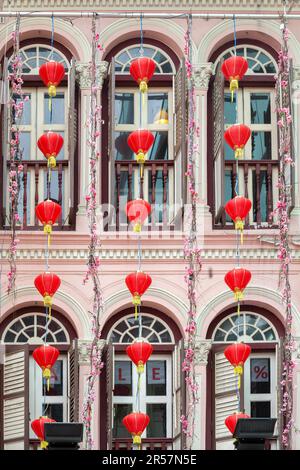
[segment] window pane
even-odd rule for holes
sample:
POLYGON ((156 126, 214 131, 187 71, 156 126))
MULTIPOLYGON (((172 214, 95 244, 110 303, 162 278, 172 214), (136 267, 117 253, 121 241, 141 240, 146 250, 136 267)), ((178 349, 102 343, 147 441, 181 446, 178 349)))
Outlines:
POLYGON ((57 93, 56 97, 52 98, 52 103, 51 110, 49 108, 49 98, 48 93, 44 93, 44 124, 51 124, 51 111, 52 109, 52 124, 65 124, 65 98, 64 93, 57 93))
POLYGON ((115 404, 114 407, 114 416, 113 433, 113 437, 116 438, 128 438, 129 434, 126 428, 123 424, 122 421, 124 417, 128 414, 132 412, 132 405, 130 404, 115 404))
POLYGON ((134 93, 116 93, 115 98, 115 124, 134 124, 134 93))
POLYGON ((149 425, 147 427, 147 438, 166 437, 166 404, 147 404, 147 414, 149 415, 150 419, 149 425))
POLYGON ((271 405, 270 401, 254 401, 256 402, 251 402, 251 417, 262 418, 270 418, 271 416, 271 405))
POLYGON ((114 395, 119 396, 128 396, 132 395, 132 365, 131 361, 115 361, 115 372, 114 377, 115 375, 115 380, 114 395))
POLYGON ((22 160, 27 160, 34 159, 34 155, 31 154, 31 133, 29 132, 21 132, 20 135, 20 149, 22 153, 22 160))
POLYGON ((272 157, 271 146, 271 132, 269 131, 252 131, 251 133, 252 149, 252 159, 257 160, 267 159, 271 159, 272 157))
MULTIPOLYGON (((155 204, 152 212, 149 218, 149 221, 152 222, 152 218, 153 216, 156 223, 162 223, 163 219, 163 211, 165 207, 164 204, 164 192, 163 171, 159 169, 156 173, 155 188, 155 204)), ((152 183, 149 182, 148 195, 148 200, 152 202, 152 183)), ((167 175, 166 187, 166 191, 167 199, 166 203, 168 206, 169 189, 168 191, 169 185, 169 179, 167 175)), ((148 181, 151 182, 152 178, 151 171, 148 171, 148 181)))
POLYGON ((130 148, 129 147, 127 141, 128 135, 129 137, 130 132, 115 132, 115 144, 116 154, 115 156, 116 160, 134 160, 134 155, 130 148))
POLYGON ((270 358, 250 358, 251 382, 251 393, 259 394, 264 393, 270 393, 270 358))
POLYGON ((251 111, 251 124, 271 124, 271 100, 270 93, 251 93, 250 99, 251 111))
POLYGON ((48 392, 47 387, 44 387, 43 394, 44 397, 45 393, 46 390, 46 396, 62 396, 63 394, 63 379, 64 381, 63 372, 63 361, 61 360, 57 360, 51 369, 50 388, 48 392))
MULTIPOLYGON (((31 94, 24 94, 24 98, 27 97, 27 101, 23 100, 23 111, 21 119, 18 119, 17 122, 18 124, 23 125, 30 125, 31 123, 31 94)), ((21 100, 20 99, 19 97, 15 95, 14 98, 18 104, 19 104, 21 100)))
MULTIPOLYGON (((20 223, 23 223, 24 215, 24 203, 23 205, 24 199, 24 174, 20 172, 20 185, 18 201, 18 214, 20 221, 20 223)), ((27 219, 26 221, 28 226, 30 223, 30 202, 29 204, 30 198, 30 176, 31 176, 29 172, 27 172, 27 184, 26 186, 27 194, 26 198, 27 202, 27 219)))
POLYGON ((236 94, 234 94, 233 101, 232 103, 231 100, 231 93, 225 93, 224 96, 224 120, 225 124, 235 124, 236 122, 236 94))
MULTIPOLYGON (((263 222, 267 222, 267 172, 265 171, 261 171, 260 174, 259 182, 260 204, 260 213, 261 221, 263 222)), ((256 201, 257 199, 257 185, 255 171, 254 172, 253 170, 252 175, 253 200, 256 201)), ((255 204, 253 208, 253 213, 254 221, 257 222, 257 207, 255 204)))
POLYGON ((148 93, 148 123, 151 124, 155 123, 156 124, 168 124, 168 93, 148 93))
POLYGON ((53 419, 57 422, 63 422, 63 404, 61 403, 57 404, 43 404, 43 413, 44 417, 45 415, 49 418, 53 419))
POLYGON ((147 381, 146 386, 146 391, 147 395, 154 396, 161 396, 166 395, 166 361, 160 360, 155 361, 148 361, 146 367, 146 377, 147 381))
POLYGON ((154 133, 153 131, 154 137, 154 142, 148 153, 147 158, 149 160, 167 160, 168 158, 168 132, 166 131, 160 132, 162 131, 155 131, 154 133))

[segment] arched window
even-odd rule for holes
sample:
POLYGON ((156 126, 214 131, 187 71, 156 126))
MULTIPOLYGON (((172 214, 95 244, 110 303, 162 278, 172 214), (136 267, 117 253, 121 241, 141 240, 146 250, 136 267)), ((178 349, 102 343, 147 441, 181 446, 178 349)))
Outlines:
MULTIPOLYGON (((40 66, 49 61, 52 60, 59 62, 63 64, 67 73, 69 69, 70 65, 67 59, 58 49, 54 49, 52 53, 52 48, 46 45, 32 45, 21 48, 19 53, 22 61, 22 71, 24 75, 38 75, 39 69, 40 66)), ((11 71, 11 65, 10 67, 11 58, 8 63, 9 67, 9 71, 11 71)))
MULTIPOLYGON (((243 56, 247 60, 248 64, 248 70, 246 75, 259 74, 270 74, 274 75, 277 70, 277 64, 272 55, 262 48, 253 45, 245 44, 246 45, 237 46, 236 51, 236 56, 243 56)), ((231 47, 224 51, 217 59, 215 63, 215 68, 220 61, 221 60, 225 60, 235 55, 235 50, 231 47)))
POLYGON ((213 342, 229 342, 231 343, 236 341, 253 342, 253 341, 258 342, 277 341, 277 335, 273 326, 267 319, 258 314, 249 312, 242 312, 240 315, 232 314, 223 319, 216 328, 213 334, 213 342))
MULTIPOLYGON (((151 343, 163 343, 167 344, 174 343, 174 338, 172 333, 167 324, 162 321, 162 320, 150 315, 142 314, 142 337, 151 343)), ((133 315, 129 315, 115 324, 111 332, 108 337, 113 343, 130 343, 139 337, 139 326, 133 315)))
POLYGON ((32 344, 39 344, 45 342, 47 337, 47 343, 52 344, 58 343, 63 344, 70 344, 70 339, 69 335, 63 324, 53 317, 47 326, 46 315, 35 313, 28 313, 23 315, 22 315, 10 322, 4 331, 3 336, 3 342, 6 344, 23 344, 27 343, 32 344))
MULTIPOLYGON (((143 46, 143 55, 146 57, 152 58, 156 64, 155 74, 175 74, 175 67, 172 61, 165 51, 159 48, 149 45, 143 46)), ((122 49, 115 57, 115 73, 124 73, 128 74, 131 61, 136 58, 140 56, 140 45, 135 45, 122 49)))

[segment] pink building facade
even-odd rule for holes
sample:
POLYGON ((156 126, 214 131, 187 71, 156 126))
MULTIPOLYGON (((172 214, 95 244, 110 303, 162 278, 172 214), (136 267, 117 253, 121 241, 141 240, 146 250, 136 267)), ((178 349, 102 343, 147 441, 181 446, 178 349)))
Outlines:
MULTIPOLYGON (((228 84, 220 82, 218 64, 233 53, 233 21, 220 19, 193 19, 193 74, 196 92, 196 115, 200 130, 197 140, 197 172, 199 239, 203 262, 198 291, 196 366, 199 393, 193 449, 233 449, 233 442, 223 420, 237 409, 234 375, 223 354, 224 348, 239 337, 252 346, 252 353, 242 379, 241 398, 244 410, 253 417, 277 417, 276 436, 270 442, 271 449, 279 449, 281 428, 280 401, 281 357, 285 318, 278 282, 279 264, 277 257, 278 228, 270 216, 278 197, 276 182, 278 170, 277 120, 274 111, 275 76, 281 36, 279 20, 245 18, 236 20, 238 54, 246 56, 250 67, 237 93, 237 107, 231 104, 228 84), (231 223, 224 215, 224 202, 231 198, 236 181, 253 203, 241 250, 241 261, 253 274, 238 318, 232 294, 224 283, 224 274, 236 264, 236 236, 231 223), (250 125, 253 135, 237 174, 235 161, 229 148, 215 149, 222 129, 215 125, 220 121, 225 128, 237 119, 250 125), (252 371, 256 365, 268 372, 261 383, 252 371)), ((136 269, 137 240, 128 229, 123 207, 129 198, 137 197, 137 168, 125 144, 128 133, 137 128, 141 118, 156 135, 156 144, 146 165, 143 185, 144 197, 156 208, 142 235, 143 269, 152 276, 153 283, 144 296, 142 305, 144 334, 155 348, 150 366, 158 375, 160 384, 152 384, 150 375, 144 376, 142 408, 154 417, 143 441, 144 448, 179 449, 183 447, 180 422, 185 407, 186 393, 180 367, 187 319, 188 300, 184 275, 184 227, 182 209, 188 202, 184 171, 186 147, 185 128, 186 102, 182 64, 187 19, 143 18, 144 51, 157 62, 157 71, 148 93, 146 115, 140 116, 136 86, 128 74, 128 64, 138 53, 140 42, 140 19, 116 17, 97 19, 103 51, 96 72, 101 87, 102 125, 98 220, 101 245, 99 251, 105 312, 101 320, 104 369, 97 385, 93 424, 95 449, 130 448, 130 437, 122 427, 121 418, 133 409, 136 375, 125 353, 125 346, 136 337, 131 300, 124 282, 125 275, 136 269)), ((1 201, 1 273, 0 338, 4 361, 1 367, 1 445, 4 449, 37 448, 37 442, 27 423, 47 410, 56 420, 79 421, 89 369, 88 345, 91 341, 90 312, 93 295, 91 284, 83 285, 86 268, 89 238, 85 199, 89 182, 86 123, 90 100, 91 18, 54 18, 54 45, 57 57, 65 66, 66 73, 53 104, 55 129, 65 136, 65 148, 51 183, 54 197, 63 205, 63 215, 53 235, 50 251, 51 269, 61 277, 62 284, 54 299, 52 341, 61 351, 52 393, 43 398, 42 382, 31 355, 35 345, 41 344, 45 328, 43 303, 32 282, 44 268, 45 237, 34 216, 34 205, 44 199, 46 165, 36 147, 36 140, 49 124, 44 90, 37 68, 50 57, 51 18, 21 17, 19 46, 23 52, 24 90, 29 97, 22 129, 24 152, 24 173, 20 211, 23 227, 18 236, 16 291, 9 295, 5 292, 9 233, 7 225, 7 150, 5 142, 5 112, 2 104, 1 201), (17 362, 19 374, 8 375, 17 362)), ((281 2, 273 0, 227 2, 211 0, 177 1, 83 1, 17 0, 1 2, 3 11, 51 10, 71 13, 75 11, 124 12, 186 12, 275 13, 282 7, 281 2)), ((299 274, 300 246, 299 143, 300 37, 298 20, 291 20, 289 46, 293 61, 292 79, 295 152, 295 200, 290 223, 292 303, 296 349, 294 416, 296 428, 300 426, 300 307, 299 274)), ((12 51, 11 35, 16 21, 9 17, 0 24, 0 46, 2 70, 8 66, 12 51)), ((300 435, 294 430, 293 449, 300 449, 300 435)))

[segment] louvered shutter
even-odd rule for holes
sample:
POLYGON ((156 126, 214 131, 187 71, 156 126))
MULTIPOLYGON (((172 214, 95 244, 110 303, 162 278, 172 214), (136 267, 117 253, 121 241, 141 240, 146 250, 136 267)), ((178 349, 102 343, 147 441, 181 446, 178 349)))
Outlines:
POLYGON ((8 189, 7 184, 7 169, 8 147, 9 138, 8 131, 8 114, 9 110, 8 106, 9 96, 8 66, 8 61, 6 57, 4 59, 2 79, 1 86, 1 109, 2 131, 2 148, 1 171, 0 175, 1 179, 1 185, 2 187, 0 196, 1 198, 0 203, 1 217, 0 222, 1 226, 7 225, 6 218, 6 197, 8 189), (3 185, 2 182, 6 182, 3 185))
POLYGON ((185 62, 184 57, 181 61, 180 67, 174 78, 174 103, 173 126, 174 133, 173 138, 174 147, 175 175, 175 203, 184 205, 186 203, 187 187, 185 173, 187 169, 187 132, 188 118, 187 114, 188 110, 187 95, 187 80, 185 62))
MULTIPOLYGON (((214 188, 213 195, 214 199, 213 206, 213 212, 216 224, 224 217, 224 209, 225 189, 224 184, 225 176, 224 153, 224 77, 221 68, 221 63, 218 63, 212 85, 212 120, 211 118, 212 127, 211 131, 213 136, 212 141, 212 147, 213 181, 212 183, 214 188)), ((209 154, 209 161, 211 161, 211 157, 209 154)))
POLYGON ((75 61, 74 57, 71 61, 69 72, 68 91, 69 95, 68 116, 68 143, 69 175, 69 189, 70 193, 69 198, 70 202, 69 215, 69 224, 74 226, 78 200, 78 172, 76 167, 75 169, 75 156, 77 144, 77 139, 78 133, 77 129, 78 123, 78 117, 75 102, 75 89, 76 85, 75 74, 75 61))
POLYGON ((233 449, 232 441, 232 436, 231 434, 225 425, 224 420, 230 415, 238 411, 238 401, 236 393, 236 376, 234 375, 233 368, 224 355, 223 351, 221 352, 216 352, 214 360, 215 388, 215 421, 214 425, 215 443, 216 450, 227 449, 233 449))
POLYGON ((184 357, 184 343, 181 339, 175 346, 173 353, 173 421, 173 438, 174 436, 173 450, 180 450, 184 448, 185 444, 185 436, 183 432, 182 432, 180 419, 182 415, 184 415, 186 411, 186 405, 184 374, 182 370, 182 364, 184 357))
POLYGON ((110 185, 110 203, 114 205, 116 196, 115 191, 115 129, 115 62, 113 57, 110 64, 109 75, 108 100, 108 108, 109 112, 108 123, 108 150, 110 166, 110 179, 109 177, 110 185))
MULTIPOLYGON (((276 345, 276 351, 277 373, 277 416, 277 420, 274 435, 282 436, 283 426, 283 417, 281 412, 282 400, 282 388, 280 383, 282 379, 283 367, 283 338, 280 338, 279 344, 276 345)), ((279 448, 282 449, 282 441, 280 437, 278 440, 279 448)))
POLYGON ((78 352, 78 339, 74 339, 71 347, 68 353, 69 380, 69 422, 78 422, 79 418, 79 375, 78 352))
POLYGON ((28 449, 29 445, 29 415, 28 368, 28 349, 26 345, 22 348, 13 347, 13 350, 6 352, 4 358, 4 364, 2 368, 2 379, 1 388, 2 406, 1 427, 2 441, 4 450, 28 449))
POLYGON ((106 388, 107 398, 107 449, 112 450, 113 421, 113 401, 112 399, 114 391, 114 349, 113 345, 110 341, 107 346, 106 357, 106 384, 107 390, 106 388))

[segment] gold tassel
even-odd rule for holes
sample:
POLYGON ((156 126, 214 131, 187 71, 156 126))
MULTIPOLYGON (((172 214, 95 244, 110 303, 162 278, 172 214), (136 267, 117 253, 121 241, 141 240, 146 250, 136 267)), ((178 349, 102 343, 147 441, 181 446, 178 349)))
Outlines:
POLYGON ((242 291, 241 290, 236 288, 234 292, 234 297, 235 301, 239 302, 240 301, 244 299, 244 295, 242 291))
POLYGON ((146 93, 148 89, 148 85, 146 80, 144 79, 140 81, 139 86, 140 91, 143 95, 144 97, 144 93, 146 93))
POLYGON ((48 294, 46 293, 44 297, 44 306, 49 308, 49 320, 51 320, 51 313, 52 301, 52 297, 48 294))
POLYGON ((230 84, 231 98, 231 102, 233 102, 233 99, 235 91, 238 90, 239 86, 238 81, 238 79, 231 77, 230 80, 230 84))
POLYGON ((43 441, 40 442, 40 448, 44 450, 45 449, 47 448, 48 444, 48 442, 43 440, 43 441))
POLYGON ((240 365, 234 367, 234 374, 237 375, 238 375, 238 389, 240 389, 241 383, 241 376, 243 373, 243 367, 240 365))
POLYGON ((133 444, 136 445, 140 445, 141 443, 141 436, 136 434, 133 436, 133 444))
POLYGON ((235 150, 235 158, 238 159, 243 159, 244 155, 244 148, 242 147, 236 147, 235 150))
POLYGON ((137 366, 137 370, 138 374, 142 374, 144 371, 144 363, 141 361, 139 361, 137 366))
POLYGON ((140 222, 136 222, 133 228, 133 231, 137 233, 141 232, 141 230, 142 226, 140 222))
POLYGON ((50 387, 51 370, 51 369, 47 367, 43 371, 43 377, 46 379, 47 383, 47 390, 49 393, 50 387))
MULTIPOLYGON (((50 155, 48 159, 48 168, 52 169, 56 167, 56 159, 54 155, 50 155)), ((51 176, 51 171, 50 174, 51 176)), ((50 181, 50 178, 49 179, 50 181)))
POLYGON ((140 164, 140 175, 141 181, 143 179, 144 169, 144 164, 142 164, 144 163, 140 164))
POLYGON ((48 235, 48 248, 50 247, 51 239, 52 228, 52 224, 48 224, 50 223, 44 225, 44 233, 48 235))
POLYGON ((243 237, 244 223, 242 219, 238 218, 237 220, 236 218, 235 225, 235 229, 240 231, 240 234, 241 244, 243 244, 243 237))

